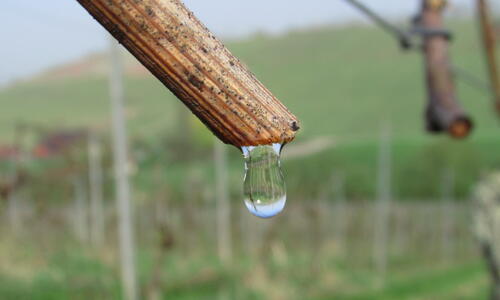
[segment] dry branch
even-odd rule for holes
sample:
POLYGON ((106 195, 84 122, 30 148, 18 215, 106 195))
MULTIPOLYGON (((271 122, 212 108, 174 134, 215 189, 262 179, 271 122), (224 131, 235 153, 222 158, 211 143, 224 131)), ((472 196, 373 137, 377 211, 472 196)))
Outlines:
POLYGON ((498 69, 496 53, 496 42, 495 31, 488 5, 486 0, 477 0, 478 10, 479 22, 481 26, 484 48, 486 57, 486 62, 490 76, 490 80, 495 104, 497 112, 500 114, 500 74, 498 73, 498 69))
POLYGON ((77 0, 81 5, 188 107, 223 142, 237 146, 290 142, 299 128, 297 119, 255 77, 179 0, 77 0))
POLYGON ((447 131, 452 137, 459 138, 464 138, 469 134, 473 126, 472 122, 462 109, 458 101, 455 90, 455 86, 449 56, 449 42, 448 37, 444 34, 436 34, 443 31, 443 22, 442 13, 446 5, 446 1, 442 0, 423 0, 420 18, 420 25, 424 31, 423 48, 425 62, 428 93, 428 104, 426 113, 427 121, 427 129, 431 132, 438 132, 447 131))

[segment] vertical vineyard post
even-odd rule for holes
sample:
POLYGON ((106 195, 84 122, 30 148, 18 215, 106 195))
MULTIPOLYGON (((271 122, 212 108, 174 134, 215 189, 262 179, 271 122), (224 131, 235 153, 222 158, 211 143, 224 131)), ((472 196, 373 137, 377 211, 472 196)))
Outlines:
POLYGON ((104 217, 103 194, 103 178, 101 145, 96 133, 90 132, 88 138, 88 154, 89 176, 90 203, 91 225, 90 232, 91 230, 91 241, 95 247, 99 247, 102 245, 104 238, 104 217))
POLYGON ((477 0, 478 13, 479 21, 482 33, 484 49, 485 53, 486 60, 486 64, 490 75, 490 81, 496 109, 498 114, 500 114, 500 74, 498 70, 498 65, 497 56, 495 30, 490 13, 489 6, 487 3, 487 0, 477 0))
POLYGON ((374 248, 373 250, 375 269, 379 277, 381 284, 384 284, 386 279, 388 259, 389 221, 390 214, 391 188, 391 127, 387 124, 382 126, 380 137, 378 164, 377 185, 377 202, 375 205, 374 248))
POLYGON ((81 243, 87 242, 88 238, 88 229, 87 198, 84 181, 81 177, 75 176, 72 183, 73 187, 73 224, 76 236, 81 243))
POLYGON ((452 239, 451 241, 452 225, 455 208, 453 204, 454 198, 454 189, 455 175, 452 169, 448 168, 443 173, 442 181, 442 185, 441 222, 442 222, 441 251, 442 260, 445 262, 449 262, 452 257, 452 239))
POLYGON ((131 195, 128 170, 127 137, 125 121, 123 80, 122 76, 122 64, 120 56, 120 49, 118 43, 110 38, 110 56, 111 62, 110 89, 113 131, 113 151, 115 175, 116 195, 116 200, 118 216, 118 227, 121 270, 123 297, 127 300, 134 300, 138 298, 137 289, 135 265, 135 252, 133 222, 133 209, 131 201, 131 195))
POLYGON ((224 262, 228 262, 231 260, 232 250, 231 231, 230 208, 228 188, 227 163, 227 156, 225 146, 217 140, 214 140, 214 152, 216 189, 216 193, 217 239, 218 250, 219 258, 224 262))

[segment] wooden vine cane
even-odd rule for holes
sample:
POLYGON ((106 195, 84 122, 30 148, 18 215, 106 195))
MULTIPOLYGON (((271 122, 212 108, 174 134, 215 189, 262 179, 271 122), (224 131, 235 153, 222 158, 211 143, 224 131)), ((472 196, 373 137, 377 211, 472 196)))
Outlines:
POLYGON ((293 140, 299 128, 299 123, 296 117, 259 82, 255 77, 184 5, 180 0, 76 0, 172 92, 222 141, 237 147, 278 143, 287 143, 293 140))
POLYGON ((486 63, 489 71, 490 77, 490 81, 496 109, 498 114, 500 114, 500 75, 498 71, 498 63, 496 55, 496 39, 495 35, 494 26, 490 14, 487 2, 486 0, 478 0, 477 5, 479 21, 481 28, 485 53, 486 59, 486 63))
POLYGON ((444 31, 442 13, 447 4, 445 0, 423 0, 419 22, 422 29, 423 39, 423 49, 426 71, 426 78, 428 93, 428 103, 426 112, 427 126, 428 131, 433 132, 440 132, 447 131, 453 138, 464 138, 469 135, 473 127, 472 121, 464 112, 458 102, 455 90, 454 80, 449 57, 449 35, 444 31))

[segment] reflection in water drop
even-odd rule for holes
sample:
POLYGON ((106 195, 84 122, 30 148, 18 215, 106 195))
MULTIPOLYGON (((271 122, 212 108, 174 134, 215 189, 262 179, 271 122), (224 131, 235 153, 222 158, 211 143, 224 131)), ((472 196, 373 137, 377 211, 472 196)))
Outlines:
POLYGON ((245 167, 244 190, 245 204, 249 211, 256 216, 263 218, 269 218, 275 216, 283 210, 286 202, 286 190, 284 178, 280 166, 280 154, 282 147, 281 143, 272 145, 241 147, 245 158, 245 167))

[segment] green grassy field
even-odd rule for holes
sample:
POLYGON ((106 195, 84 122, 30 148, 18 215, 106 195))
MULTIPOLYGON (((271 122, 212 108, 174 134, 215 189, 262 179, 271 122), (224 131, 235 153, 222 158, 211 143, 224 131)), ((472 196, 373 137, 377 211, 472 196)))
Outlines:
MULTIPOLYGON (((151 299, 151 287, 155 281, 163 299, 384 299, 487 299, 489 282, 485 268, 472 246, 468 224, 455 217, 450 256, 442 257, 440 223, 423 223, 419 219, 430 207, 432 220, 440 214, 438 205, 414 206, 405 204, 397 207, 414 213, 405 217, 414 225, 402 231, 391 226, 387 276, 384 285, 372 262, 371 252, 372 246, 369 206, 351 206, 350 223, 340 241, 334 226, 338 213, 330 209, 315 210, 316 200, 313 204, 293 205, 285 214, 266 223, 237 212, 238 207, 233 207, 232 230, 233 260, 222 264, 217 255, 214 210, 194 211, 194 224, 186 213, 187 203, 183 206, 171 205, 167 222, 173 238, 173 243, 166 247, 160 242, 163 237, 149 221, 145 225, 139 216, 146 215, 150 219, 155 205, 137 205, 137 251, 136 260, 141 299, 151 299), (251 231, 240 226, 249 226, 251 231)), ((60 204, 51 208, 51 217, 30 218, 24 221, 27 229, 14 236, 4 227, 0 240, 0 299, 120 299, 118 252, 112 228, 108 231, 105 247, 97 249, 74 239, 71 234, 71 223, 64 223, 53 213, 64 207, 60 204)), ((172 199, 153 199, 160 202, 172 199)))
MULTIPOLYGON (((405 197, 431 196, 439 189, 433 183, 445 167, 457 168, 460 196, 466 196, 481 170, 500 166, 500 159, 496 154, 500 149, 497 139, 497 122, 488 96, 458 80, 458 89, 463 105, 474 119, 476 126, 474 133, 466 142, 453 142, 444 136, 430 136, 425 133, 422 115, 426 99, 423 81, 423 69, 419 53, 402 53, 392 39, 375 28, 348 26, 337 28, 320 28, 294 32, 278 37, 255 36, 241 41, 232 41, 227 44, 256 74, 302 121, 302 129, 298 137, 299 141, 321 136, 333 136, 338 143, 338 147, 319 158, 313 158, 323 165, 332 165, 335 161, 337 168, 358 183, 348 189, 352 195, 363 197, 373 195, 374 187, 370 181, 374 173, 379 131, 382 122, 390 122, 392 129, 396 177, 405 176, 405 182, 396 185, 396 192, 405 197), (417 181, 411 177, 430 180, 417 181)), ((54 81, 49 79, 17 84, 0 92, 0 141, 12 141, 12 127, 19 121, 55 127, 75 126, 100 128, 106 131, 109 127, 109 112, 107 79, 83 74, 81 78, 54 81)), ((161 84, 151 77, 129 76, 126 83, 128 122, 131 137, 156 146, 175 148, 174 143, 164 143, 176 132, 180 111, 186 110, 161 84)), ((454 63, 486 79, 481 47, 475 25, 470 22, 455 22, 451 25, 456 35, 452 52, 454 63)), ((191 125, 194 139, 207 149, 212 141, 210 132, 194 120, 191 125)), ((333 170, 322 168, 308 172, 308 178, 327 178, 333 170)), ((297 169, 310 170, 319 164, 293 162, 297 169)), ((301 176, 296 181, 305 181, 301 176)))
MULTIPOLYGON (((376 135, 381 121, 392 121, 395 137, 403 139, 425 139, 421 117, 425 100, 421 59, 418 53, 405 53, 400 51, 392 39, 375 28, 355 27, 327 28, 290 33, 279 37, 258 36, 242 41, 227 44, 256 74, 302 121, 303 128, 299 138, 327 135, 363 137, 376 135)), ((4 140, 9 129, 5 124, 26 120, 48 124, 85 125, 104 122, 108 119, 107 82, 104 78, 86 78, 55 82, 48 80, 36 83, 22 83, 2 91, 0 95, 2 127, 2 139, 4 140)), ((154 138, 172 124, 175 111, 180 104, 155 79, 149 78, 130 78, 127 83, 127 96, 130 113, 130 127, 133 133, 145 137, 154 138)), ((455 64, 485 79, 481 48, 474 23, 458 22, 453 27, 456 36, 452 53, 455 64)), ((487 96, 459 81, 459 94, 463 104, 475 119, 478 127, 473 139, 495 136, 497 125, 487 96)))
MULTIPOLYGON (((282 286, 274 287, 263 287, 257 291, 247 286, 239 286, 247 277, 264 275, 257 270, 246 269, 228 270, 220 266, 215 262, 210 264, 205 257, 197 266, 187 266, 189 270, 182 270, 176 279, 171 279, 162 299, 218 299, 222 298, 237 299, 305 299, 333 299, 357 300, 366 299, 471 299, 488 299, 488 282, 483 275, 484 271, 480 263, 474 262, 456 266, 418 272, 407 272, 397 280, 391 281, 383 288, 366 287, 367 281, 374 281, 374 274, 360 274, 343 270, 337 271, 337 276, 346 277, 341 279, 349 282, 350 286, 330 291, 325 283, 305 282, 299 280, 296 285, 323 285, 319 291, 309 292, 299 291, 293 295, 282 286), (358 277, 364 277, 364 280, 352 280, 358 277), (199 275, 205 271, 206 277, 199 275), (201 279, 193 281, 197 277, 201 279)), ((114 272, 97 261, 73 255, 73 257, 64 257, 44 268, 32 279, 15 279, 3 277, 0 286, 0 295, 6 299, 112 299, 119 299, 120 291, 114 272)), ((282 276, 284 272, 299 272, 296 266, 284 269, 272 270, 282 276)), ((164 266, 166 270, 180 267, 175 263, 169 263, 164 266)), ((285 284, 282 280, 279 284, 285 284)))

